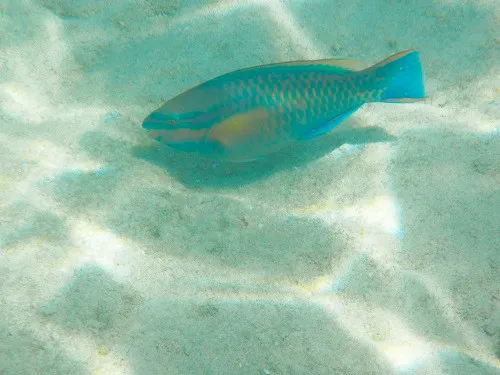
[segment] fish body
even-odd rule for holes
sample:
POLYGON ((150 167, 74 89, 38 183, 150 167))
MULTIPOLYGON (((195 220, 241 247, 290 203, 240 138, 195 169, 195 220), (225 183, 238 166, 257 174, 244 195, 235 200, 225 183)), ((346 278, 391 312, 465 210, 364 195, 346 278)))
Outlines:
POLYGON ((410 50, 396 54, 373 66, 360 70, 355 62, 335 59, 291 62, 253 67, 225 74, 201 84, 171 99, 149 115, 143 122, 143 127, 150 131, 151 137, 179 150, 192 151, 232 161, 242 161, 253 160, 276 151, 292 143, 317 137, 331 130, 365 103, 372 102, 412 102, 424 97, 423 75, 418 51, 410 50))

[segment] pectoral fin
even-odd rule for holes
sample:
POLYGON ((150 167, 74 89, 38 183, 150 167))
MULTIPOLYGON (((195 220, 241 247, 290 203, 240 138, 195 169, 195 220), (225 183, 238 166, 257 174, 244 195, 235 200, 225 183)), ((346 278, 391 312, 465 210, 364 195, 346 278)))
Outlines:
POLYGON ((356 111, 359 107, 353 109, 343 113, 336 117, 324 123, 322 123, 318 126, 313 128, 309 131, 302 135, 300 138, 304 140, 315 138, 328 132, 337 126, 356 111))

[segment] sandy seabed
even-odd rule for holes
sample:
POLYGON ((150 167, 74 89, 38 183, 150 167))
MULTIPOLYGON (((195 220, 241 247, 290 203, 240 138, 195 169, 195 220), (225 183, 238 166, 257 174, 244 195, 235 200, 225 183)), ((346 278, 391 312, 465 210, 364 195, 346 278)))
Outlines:
POLYGON ((0 344, 0 375, 87 374, 134 375, 177 374, 390 374, 483 375, 500 373, 500 141, 499 132, 500 105, 500 1, 461 0, 369 1, 360 0, 118 1, 111 7, 99 0, 3 0, 0 4, 0 344), (200 82, 238 68, 279 61, 343 56, 374 63, 394 53, 412 47, 420 48, 429 99, 412 105, 369 104, 332 133, 252 164, 226 165, 159 147, 140 126, 143 118, 168 98, 200 82))

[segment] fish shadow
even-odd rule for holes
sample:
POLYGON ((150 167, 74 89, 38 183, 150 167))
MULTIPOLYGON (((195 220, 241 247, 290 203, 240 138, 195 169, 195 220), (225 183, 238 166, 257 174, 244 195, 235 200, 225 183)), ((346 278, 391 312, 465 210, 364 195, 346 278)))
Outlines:
POLYGON ((349 124, 343 125, 341 129, 337 129, 316 139, 301 142, 258 160, 244 163, 234 163, 210 159, 194 153, 187 153, 175 150, 165 146, 153 147, 135 147, 132 152, 136 157, 168 170, 171 175, 186 186, 192 188, 234 188, 267 178, 274 174, 285 170, 298 169, 330 153, 344 144, 362 145, 371 143, 392 141, 394 137, 386 132, 382 127, 367 127, 361 128, 355 127, 356 121, 350 119, 349 124))

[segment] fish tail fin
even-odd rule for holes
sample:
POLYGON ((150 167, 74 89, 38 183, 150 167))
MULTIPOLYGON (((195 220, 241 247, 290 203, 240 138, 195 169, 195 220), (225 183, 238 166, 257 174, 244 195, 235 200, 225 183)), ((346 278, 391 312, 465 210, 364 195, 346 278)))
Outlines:
POLYGON ((370 68, 374 70, 377 77, 382 77, 382 86, 377 87, 382 90, 380 100, 386 102, 401 103, 418 101, 425 98, 424 78, 423 71, 419 56, 418 50, 408 50, 393 55, 370 68))

